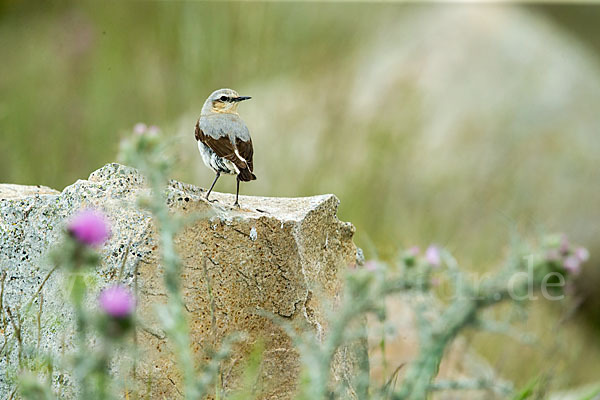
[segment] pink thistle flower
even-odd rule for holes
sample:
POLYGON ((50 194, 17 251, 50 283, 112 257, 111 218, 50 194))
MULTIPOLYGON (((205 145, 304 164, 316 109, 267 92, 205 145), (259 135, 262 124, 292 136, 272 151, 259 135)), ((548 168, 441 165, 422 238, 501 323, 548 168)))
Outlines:
POLYGON ((83 244, 91 246, 98 246, 103 244, 110 236, 110 226, 106 217, 98 211, 90 210, 84 210, 73 217, 68 224, 67 229, 70 234, 78 241, 83 244))
POLYGON ((150 125, 152 126, 148 127, 148 134, 152 136, 156 136, 160 131, 160 129, 159 127, 155 125, 150 125))
POLYGON ((135 124, 133 130, 135 134, 140 135, 144 134, 148 129, 147 125, 143 123, 140 122, 140 123, 135 124))
POLYGON ((557 249, 552 249, 547 251, 545 257, 547 261, 557 261, 561 260, 561 255, 559 250, 557 249))
POLYGON ((110 316, 118 319, 125 318, 131 315, 135 308, 135 299, 132 293, 125 287, 121 285, 116 285, 105 289, 100 293, 99 300, 100 306, 103 311, 110 316))
POLYGON ((411 257, 417 257, 420 253, 420 248, 417 246, 412 246, 407 250, 406 254, 411 257))
POLYGON ((574 256, 581 262, 584 262, 588 260, 589 258, 589 252, 586 248, 582 247, 577 247, 574 252, 574 256))
POLYGON ((440 251, 438 247, 434 245, 430 245, 427 249, 425 253, 425 259, 427 263, 436 268, 441 266, 441 255, 440 251))
POLYGON ((581 262, 576 256, 572 255, 566 258, 563 262, 563 267, 571 274, 575 275, 579 274, 579 273, 581 269, 581 262))
POLYGON ((370 260, 365 262, 364 267, 367 271, 371 271, 372 272, 377 270, 377 263, 374 261, 370 260))

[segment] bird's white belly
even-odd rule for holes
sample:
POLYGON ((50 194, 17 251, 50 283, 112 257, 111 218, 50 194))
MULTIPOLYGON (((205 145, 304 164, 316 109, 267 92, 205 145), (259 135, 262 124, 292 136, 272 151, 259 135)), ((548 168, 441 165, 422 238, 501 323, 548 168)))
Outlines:
POLYGON ((214 151, 200 141, 197 141, 199 151, 201 155, 203 161, 206 166, 212 169, 216 172, 231 174, 238 174, 239 171, 233 162, 230 161, 218 156, 214 151))

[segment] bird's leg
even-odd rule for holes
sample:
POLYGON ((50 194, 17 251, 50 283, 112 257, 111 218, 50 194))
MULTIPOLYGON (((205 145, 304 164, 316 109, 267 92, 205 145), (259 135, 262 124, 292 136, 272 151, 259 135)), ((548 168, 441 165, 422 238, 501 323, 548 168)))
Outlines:
POLYGON ((237 183, 236 196, 235 203, 232 205, 239 208, 240 206, 238 202, 239 192, 240 180, 238 175, 237 179, 237 183))
POLYGON ((206 200, 209 201, 209 196, 218 179, 220 176, 220 172, 219 170, 216 174, 216 176, 206 196, 206 200))

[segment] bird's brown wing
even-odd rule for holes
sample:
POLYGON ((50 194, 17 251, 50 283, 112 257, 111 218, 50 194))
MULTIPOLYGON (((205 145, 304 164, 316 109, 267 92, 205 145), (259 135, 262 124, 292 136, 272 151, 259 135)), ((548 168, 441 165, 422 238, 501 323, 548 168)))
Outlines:
POLYGON ((246 162, 251 173, 253 170, 253 147, 251 139, 247 141, 242 141, 244 140, 238 138, 236 141, 236 145, 238 152, 241 156, 246 162))
POLYGON ((253 165, 252 161, 253 151, 251 141, 247 142, 237 139, 235 147, 227 135, 216 138, 205 134, 200 127, 198 122, 195 128, 195 138, 200 141, 214 151, 218 156, 226 159, 234 163, 240 172, 240 178, 245 181, 257 179, 252 173, 253 165))

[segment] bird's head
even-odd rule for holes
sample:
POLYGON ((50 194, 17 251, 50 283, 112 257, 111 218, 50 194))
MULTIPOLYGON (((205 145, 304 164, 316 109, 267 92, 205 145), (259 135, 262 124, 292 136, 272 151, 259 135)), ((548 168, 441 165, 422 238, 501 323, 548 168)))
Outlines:
POLYGON ((225 88, 214 91, 207 99, 203 107, 203 113, 237 113, 237 108, 240 102, 252 98, 247 96, 241 96, 234 90, 225 88))

